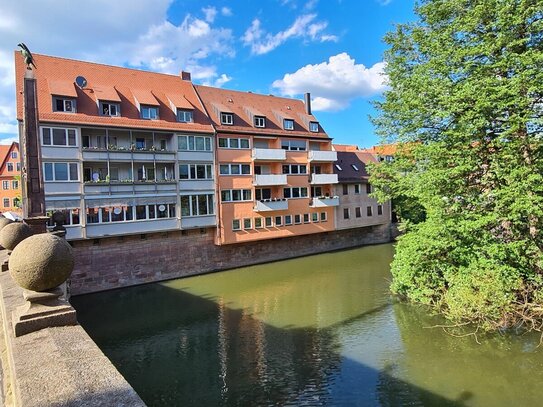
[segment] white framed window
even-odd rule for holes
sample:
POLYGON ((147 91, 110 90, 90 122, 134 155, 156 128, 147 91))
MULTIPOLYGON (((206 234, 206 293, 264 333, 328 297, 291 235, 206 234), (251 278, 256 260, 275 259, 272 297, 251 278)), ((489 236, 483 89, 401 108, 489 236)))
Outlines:
POLYGON ((249 149, 250 147, 250 142, 248 138, 226 138, 220 137, 218 141, 218 144, 219 148, 240 149, 249 149))
POLYGON ((58 97, 54 96, 53 99, 53 111, 56 112, 62 112, 75 113, 76 111, 76 103, 75 99, 71 98, 58 97))
POLYGON ((243 221, 243 228, 244 230, 248 230, 252 229, 252 219, 250 218, 244 218, 243 221))
POLYGON ((214 194, 201 194, 199 195, 181 195, 181 216, 185 217, 206 216, 214 214, 214 194))
POLYGON ((267 199, 271 199, 271 188, 255 188, 255 199, 259 201, 262 200, 267 199))
POLYGON ((359 171, 358 167, 354 164, 351 164, 351 166, 355 171, 359 171))
POLYGON ((241 224, 240 219, 233 219, 232 222, 232 229, 233 231, 237 231, 241 230, 241 224))
POLYGON ((343 218, 345 219, 349 219, 350 217, 350 213, 349 208, 344 208, 343 211, 343 218))
POLYGON ((186 123, 193 122, 193 111, 189 110, 181 109, 177 109, 177 120, 180 122, 184 122, 186 123))
POLYGON ((43 165, 44 177, 44 181, 48 182, 63 181, 70 181, 74 182, 79 180, 78 171, 78 163, 56 162, 44 162, 43 165))
POLYGON ((377 215, 383 215, 383 209, 382 205, 378 205, 377 208, 377 215))
POLYGON ((11 154, 11 158, 13 159, 17 159, 18 155, 16 151, 12 151, 11 154))
POLYGON ((213 179, 213 166, 210 164, 179 164, 179 179, 184 180, 209 180, 213 179))
POLYGON ((5 190, 9 190, 9 181, 5 180, 3 181, 2 182, 2 189, 5 190))
POLYGON ((307 147, 305 141, 301 140, 282 140, 281 143, 281 148, 288 151, 306 151, 307 147))
POLYGON ((302 222, 302 216, 300 214, 296 214, 295 216, 294 214, 294 224, 301 224, 302 222))
POLYGON ((227 190, 221 190, 221 202, 226 202, 247 201, 252 201, 252 191, 249 189, 231 189, 227 190))
POLYGON ((342 187, 342 191, 343 195, 348 195, 349 193, 349 189, 348 184, 343 184, 342 187))
POLYGON ((13 164, 14 163, 8 162, 7 165, 7 171, 9 172, 13 172, 14 167, 13 164))
POLYGON ((12 189, 18 189, 19 185, 19 184, 18 180, 12 180, 12 189))
POLYGON ((178 138, 178 151, 212 151, 212 144, 211 137, 205 136, 197 136, 180 135, 178 138))
POLYGON ((327 220, 327 213, 325 212, 321 212, 320 215, 320 221, 322 222, 326 222, 327 220))
POLYGON ((6 208, 10 207, 10 199, 8 198, 3 198, 3 206, 6 208))
POLYGON ((266 118, 262 116, 255 116, 254 119, 254 126, 260 128, 265 128, 266 126, 266 118))
POLYGON ((251 168, 250 164, 221 164, 220 163, 219 168, 220 175, 250 175, 251 173, 251 168))
POLYGON ((360 186, 359 184, 355 184, 354 187, 354 194, 360 194, 360 186))
POLYGON ((273 225, 273 218, 271 217, 266 217, 265 220, 265 227, 267 228, 271 228, 273 225))
POLYGON ((309 124, 309 130, 312 132, 318 132, 319 130, 319 123, 317 122, 311 121, 309 124))
POLYGON ((357 218, 361 218, 361 209, 360 207, 356 207, 355 210, 355 217, 357 218))
POLYGON ((284 222, 285 226, 293 225, 292 224, 292 215, 285 215, 284 218, 284 222))
POLYGON ((283 189, 283 197, 288 199, 295 198, 304 198, 308 197, 308 191, 307 187, 286 187, 284 188, 283 189))
POLYGON ((367 206, 367 216, 369 217, 373 216, 372 206, 367 206))
POLYGON ((311 214, 313 224, 314 223, 318 223, 319 221, 319 214, 316 212, 315 212, 311 214))
POLYGON ((113 117, 120 116, 120 103, 107 102, 103 101, 105 102, 100 101, 99 104, 99 111, 101 116, 109 116, 113 117))
POLYGON ((336 164, 335 163, 335 168, 336 166, 337 170, 342 171, 342 169, 340 165, 336 164))
POLYGON ((42 127, 42 146, 56 146, 73 147, 77 147, 77 133, 76 129, 70 128, 60 128, 42 127))
POLYGON ((233 125, 234 120, 233 115, 233 113, 220 112, 220 118, 221 124, 228 125, 233 125))
POLYGON ((142 119, 151 120, 155 120, 159 118, 159 108, 156 106, 141 105, 140 107, 141 111, 141 117, 142 119))
POLYGON ((263 218, 261 217, 257 217, 259 218, 254 218, 254 221, 255 229, 259 229, 263 228, 263 218))
POLYGON ((290 175, 294 175, 307 174, 307 165, 289 164, 287 165, 282 165, 282 173, 285 174, 290 175))
POLYGON ((311 187, 311 196, 314 197, 319 197, 323 196, 323 191, 321 186, 313 186, 315 187, 311 187))
POLYGON ((282 226, 283 222, 282 224, 282 216, 275 216, 274 221, 275 219, 275 226, 277 227, 282 226))
POLYGON ((64 225, 67 226, 80 225, 80 208, 73 208, 71 209, 60 209, 50 210, 45 213, 50 219, 48 223, 49 226, 56 226, 52 221, 51 217, 54 212, 61 212, 64 216, 64 225))
POLYGON ((141 221, 165 218, 176 218, 176 204, 159 204, 138 205, 132 206, 86 207, 86 218, 87 224, 105 223, 124 222, 141 221))
POLYGON ((307 213, 303 215, 303 223, 305 224, 310 223, 310 217, 309 213, 307 213))
POLYGON ((19 172, 21 169, 20 162, 17 162, 16 165, 16 170, 19 172))
POLYGON ((283 122, 283 126, 285 130, 294 130, 294 120, 290 119, 284 119, 283 122))

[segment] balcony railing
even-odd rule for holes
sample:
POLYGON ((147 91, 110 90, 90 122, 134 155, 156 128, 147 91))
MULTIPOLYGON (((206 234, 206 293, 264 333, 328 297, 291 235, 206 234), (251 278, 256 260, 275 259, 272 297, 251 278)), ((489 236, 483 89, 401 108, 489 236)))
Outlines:
POLYGON ((271 199, 257 200, 254 209, 255 212, 278 211, 284 210, 288 210, 288 200, 284 198, 279 199, 271 199))
POLYGON ((311 199, 310 203, 310 207, 318 208, 323 207, 334 207, 339 206, 339 198, 338 196, 334 196, 332 197, 315 197, 311 199))
POLYGON ((335 151, 328 151, 310 150, 308 153, 308 160, 310 161, 327 162, 333 162, 337 161, 337 152, 335 151))
POLYGON ((253 185, 258 186, 268 186, 287 185, 287 175, 281 174, 265 174, 261 175, 255 175, 254 182, 253 180, 253 185))
POLYGON ((253 160, 272 161, 280 161, 286 159, 286 151, 282 149, 272 149, 254 148, 252 154, 253 160))
POLYGON ((337 184, 338 182, 338 175, 336 174, 311 174, 310 179, 310 184, 314 185, 333 184, 337 184))

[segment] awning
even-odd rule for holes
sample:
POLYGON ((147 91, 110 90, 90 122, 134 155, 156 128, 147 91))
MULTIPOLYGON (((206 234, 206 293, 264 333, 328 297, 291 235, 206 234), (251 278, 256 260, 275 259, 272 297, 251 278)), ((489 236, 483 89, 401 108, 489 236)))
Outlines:
POLYGON ((78 200, 66 200, 50 201, 46 201, 45 206, 47 211, 56 210, 72 209, 76 208, 80 208, 80 200, 76 199, 78 200))
POLYGON ((155 106, 159 106, 159 103, 151 91, 147 90, 133 89, 131 89, 131 91, 134 96, 139 104, 155 106))
POLYGON ((64 96, 75 98, 77 97, 77 93, 73 82, 63 81, 52 81, 48 80, 49 90, 51 95, 64 96))
POLYGON ((106 101, 122 102, 119 96, 119 95, 114 87, 106 86, 96 86, 93 88, 94 94, 97 100, 106 101))
POLYGON ((194 106, 182 95, 178 94, 167 94, 167 97, 173 105, 177 108, 182 109, 193 110, 194 106))

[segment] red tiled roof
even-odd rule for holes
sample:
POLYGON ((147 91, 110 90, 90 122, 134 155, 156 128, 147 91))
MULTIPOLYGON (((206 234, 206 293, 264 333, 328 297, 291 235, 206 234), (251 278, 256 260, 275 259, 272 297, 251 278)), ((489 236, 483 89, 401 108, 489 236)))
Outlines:
POLYGON ((307 124, 310 121, 319 122, 313 115, 307 115, 303 101, 294 99, 223 89, 197 85, 195 87, 210 117, 218 131, 249 133, 254 134, 269 134, 294 137, 306 137, 328 139, 329 137, 319 125, 319 132, 310 132, 305 122, 300 118, 307 117, 307 124), (251 121, 250 112, 257 112, 266 117, 266 128, 256 128, 251 121), (221 124, 219 115, 221 111, 234 113, 234 125, 225 125, 221 124), (294 120, 294 130, 290 131, 283 128, 282 118, 288 118, 294 120))
POLYGON ((354 145, 349 145, 333 144, 335 151, 358 151, 360 150, 358 146, 354 145))
MULTIPOLYGON (((61 123, 75 125, 91 125, 175 131, 190 131, 212 133, 213 129, 201 103, 190 81, 184 81, 179 76, 156 73, 42 55, 33 54, 39 68, 32 71, 37 80, 39 121, 50 123, 61 123), (48 83, 58 81, 72 84, 77 96, 77 113, 52 112, 51 93, 48 83), (140 120, 140 113, 135 103, 133 94, 134 90, 144 90, 155 99, 154 104, 159 106, 159 120, 140 120), (166 94, 183 96, 194 108, 193 115, 193 123, 179 123, 166 94), (112 88, 120 100, 121 117, 99 116, 97 98, 104 97, 103 91, 110 97, 116 97, 111 92, 112 88), (74 85, 74 81, 77 76, 86 77, 87 85, 82 89, 74 85)), ((23 116, 22 93, 24 75, 28 72, 20 52, 15 52, 17 103, 17 119, 22 120, 23 116)))
POLYGON ((373 154, 386 156, 387 155, 393 156, 396 152, 398 148, 398 144, 394 143, 396 144, 387 144, 375 146, 363 150, 361 151, 367 152, 373 154))
POLYGON ((57 81, 48 80, 49 89, 50 95, 64 96, 73 97, 73 98, 77 97, 77 93, 73 82, 57 80, 57 81))
POLYGON ((168 94, 170 93, 166 94, 167 97, 173 105, 174 107, 182 109, 187 109, 191 110, 195 108, 194 107, 184 96, 177 94, 168 94))
POLYGON ((108 86, 94 86, 93 90, 94 90, 95 95, 96 99, 102 101, 106 101, 121 102, 121 100, 118 93, 117 92, 114 87, 108 86))

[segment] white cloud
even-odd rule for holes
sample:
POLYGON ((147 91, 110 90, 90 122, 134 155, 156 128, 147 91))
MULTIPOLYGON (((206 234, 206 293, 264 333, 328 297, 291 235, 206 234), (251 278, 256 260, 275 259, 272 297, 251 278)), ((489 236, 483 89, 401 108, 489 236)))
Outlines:
POLYGON ((340 53, 319 64, 305 66, 293 73, 284 75, 282 79, 274 81, 272 86, 278 89, 282 95, 293 96, 309 92, 313 95, 312 106, 314 111, 336 111, 348 107, 351 101, 357 98, 370 96, 382 92, 386 86, 386 78, 383 73, 385 62, 380 62, 367 69, 363 64, 356 64, 354 59, 346 53, 340 53))
POLYGON ((323 21, 319 22, 313 22, 317 16, 316 14, 307 14, 297 17, 293 24, 285 30, 275 34, 267 33, 261 28, 261 23, 259 19, 254 19, 249 27, 241 38, 245 46, 250 46, 252 54, 260 55, 265 54, 273 50, 291 38, 302 38, 315 41, 337 41, 337 37, 332 35, 324 34, 323 30, 327 27, 328 23, 323 21))
POLYGON ((380 5, 385 6, 391 3, 393 1, 391 0, 376 0, 380 5))
POLYGON ((222 7, 221 10, 221 14, 226 17, 229 17, 233 15, 232 10, 228 7, 222 7))
MULTIPOLYGON (((83 2, 50 0, 2 1, 0 17, 0 133, 15 133, 17 129, 15 117, 15 100, 13 51, 19 42, 25 42, 33 52, 116 65, 126 65, 168 73, 176 73, 190 65, 204 66, 209 58, 221 58, 234 56, 232 31, 228 29, 212 26, 217 10, 212 7, 204 9, 205 20, 187 15, 178 26, 167 21, 167 12, 173 0, 119 0, 112 2, 108 0, 96 0, 83 2), (84 25, 93 29, 81 29, 84 25)), ((214 78, 221 77, 215 72, 214 78)))
POLYGON ((224 73, 219 75, 215 66, 206 66, 192 65, 187 67, 191 74, 192 80, 203 85, 209 86, 222 87, 226 83, 232 80, 232 78, 224 73))
POLYGON ((214 7, 210 6, 202 9, 202 10, 204 13, 206 22, 211 23, 213 23, 217 14, 217 9, 214 7))
MULTIPOLYGON (((19 140, 18 136, 12 136, 14 137, 9 137, 0 139, 0 145, 11 145, 13 141, 14 142, 19 142, 19 140)), ((0 127, 0 133, 2 132, 0 127)))

